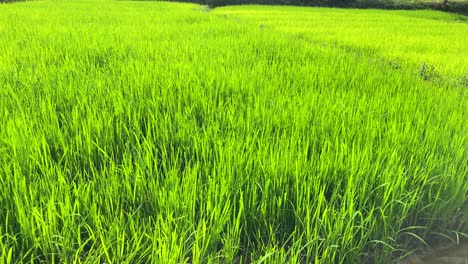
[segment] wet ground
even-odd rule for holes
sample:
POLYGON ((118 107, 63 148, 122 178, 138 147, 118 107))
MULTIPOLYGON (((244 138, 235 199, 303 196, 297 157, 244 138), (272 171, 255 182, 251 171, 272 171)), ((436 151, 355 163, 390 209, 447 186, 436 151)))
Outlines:
POLYGON ((399 262, 401 264, 468 264, 468 245, 463 245, 461 246, 453 247, 441 250, 435 250, 429 251, 423 254, 417 255, 412 256, 403 261, 399 262))

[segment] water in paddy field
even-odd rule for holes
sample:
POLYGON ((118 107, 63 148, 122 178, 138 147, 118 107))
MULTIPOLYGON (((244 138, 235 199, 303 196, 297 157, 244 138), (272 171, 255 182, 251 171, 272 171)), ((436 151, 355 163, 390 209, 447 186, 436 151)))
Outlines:
POLYGON ((462 246, 449 248, 442 250, 438 250, 417 256, 413 256, 404 261, 400 262, 400 264, 468 264, 468 244, 462 246))

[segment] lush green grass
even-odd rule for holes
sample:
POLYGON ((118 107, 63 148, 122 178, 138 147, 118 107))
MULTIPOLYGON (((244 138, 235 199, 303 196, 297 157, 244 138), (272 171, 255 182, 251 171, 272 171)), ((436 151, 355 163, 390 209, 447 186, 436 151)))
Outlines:
POLYGON ((246 8, 241 6, 216 9, 216 13, 225 14, 255 22, 260 26, 287 33, 292 33, 305 40, 319 44, 341 46, 345 51, 366 52, 381 58, 382 57, 391 62, 397 67, 407 65, 415 72, 423 65, 431 65, 439 77, 446 79, 464 78, 468 80, 468 17, 456 14, 428 11, 402 11, 339 9, 253 6, 246 8))
POLYGON ((468 92, 465 80, 468 54, 465 38, 468 25, 436 12, 397 12, 259 7, 234 7, 208 12, 198 5, 145 2, 95 1, 40 1, 0 6, 0 208, 0 262, 131 263, 287 263, 387 263, 420 238, 461 239, 467 231, 468 150, 468 92), (438 43, 441 49, 432 48, 431 43, 438 43))

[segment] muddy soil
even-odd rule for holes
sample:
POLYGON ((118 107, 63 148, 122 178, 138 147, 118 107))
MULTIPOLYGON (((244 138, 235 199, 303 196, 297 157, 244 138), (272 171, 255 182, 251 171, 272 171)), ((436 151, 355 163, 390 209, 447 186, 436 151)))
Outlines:
POLYGON ((399 262, 399 264, 468 264, 468 244, 465 245, 438 250, 431 250, 425 253, 408 257, 406 260, 399 262))

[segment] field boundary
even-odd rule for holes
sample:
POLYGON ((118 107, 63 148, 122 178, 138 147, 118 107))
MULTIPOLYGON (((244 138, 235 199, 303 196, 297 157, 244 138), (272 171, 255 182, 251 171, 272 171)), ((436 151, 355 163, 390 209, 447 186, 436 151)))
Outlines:
POLYGON ((417 10, 428 9, 459 14, 464 15, 468 15, 468 1, 456 2, 449 1, 447 4, 441 1, 404 3, 384 0, 385 1, 379 0, 375 1, 371 0, 354 0, 350 1, 340 0, 174 0, 164 0, 171 2, 186 2, 195 3, 208 6, 211 9, 218 7, 241 5, 261 5, 284 6, 320 7, 354 8, 363 9, 406 10, 417 10))

